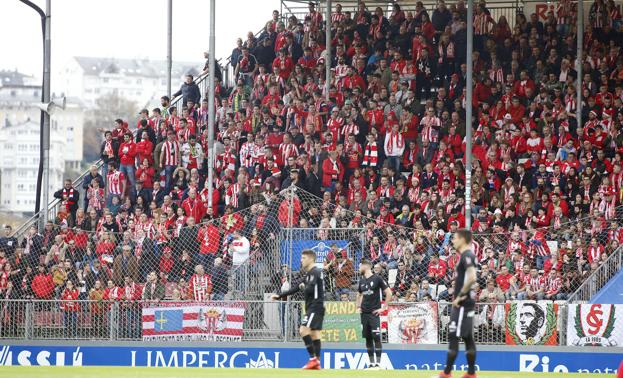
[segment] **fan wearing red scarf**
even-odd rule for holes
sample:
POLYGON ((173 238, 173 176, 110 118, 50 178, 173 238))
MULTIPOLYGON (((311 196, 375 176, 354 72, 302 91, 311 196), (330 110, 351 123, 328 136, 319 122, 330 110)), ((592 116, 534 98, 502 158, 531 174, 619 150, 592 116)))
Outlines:
MULTIPOLYGON (((403 135, 400 131, 400 127, 398 123, 394 123, 392 126, 391 131, 385 135, 385 140, 384 144, 385 154, 390 167, 394 167, 395 171, 400 172, 400 162, 404 152, 405 147, 405 143, 403 135)), ((390 114, 394 114, 391 111, 390 114)))

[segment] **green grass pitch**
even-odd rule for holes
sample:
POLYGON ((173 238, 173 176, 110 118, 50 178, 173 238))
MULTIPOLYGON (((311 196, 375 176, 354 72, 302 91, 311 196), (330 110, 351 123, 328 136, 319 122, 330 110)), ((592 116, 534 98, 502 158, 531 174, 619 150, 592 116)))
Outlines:
MULTIPOLYGON (((378 378, 384 377, 437 378, 436 372, 428 371, 407 371, 403 370, 383 371, 326 370, 316 371, 305 371, 293 369, 241 369, 153 368, 105 367, 16 367, 0 367, 0 377, 7 378, 112 378, 184 378, 188 377, 229 378, 241 377, 264 378, 294 377, 298 378, 337 377, 378 378)), ((614 376, 601 374, 538 373, 485 372, 476 375, 480 378, 583 378, 614 376)), ((456 372, 453 377, 462 378, 463 372, 456 372)))

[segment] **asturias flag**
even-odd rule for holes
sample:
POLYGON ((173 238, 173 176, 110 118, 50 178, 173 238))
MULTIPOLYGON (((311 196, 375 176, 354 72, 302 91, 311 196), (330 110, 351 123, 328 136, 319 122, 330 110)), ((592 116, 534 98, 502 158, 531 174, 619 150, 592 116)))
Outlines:
POLYGON ((158 310, 154 311, 154 330, 157 334, 157 332, 163 332, 178 331, 183 329, 183 309, 176 309, 174 310, 158 310))

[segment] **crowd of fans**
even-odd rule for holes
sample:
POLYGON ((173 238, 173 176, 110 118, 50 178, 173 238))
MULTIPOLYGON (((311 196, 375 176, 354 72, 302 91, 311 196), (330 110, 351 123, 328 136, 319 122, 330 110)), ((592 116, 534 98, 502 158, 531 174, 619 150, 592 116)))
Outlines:
MULTIPOLYGON (((332 228, 365 228, 363 256, 375 262, 375 270, 389 278, 389 272, 396 268, 395 296, 406 301, 447 300, 452 296, 451 276, 459 255, 448 245, 451 232, 465 226, 465 104, 471 100, 474 110, 472 193, 472 225, 479 264, 479 300, 494 303, 510 299, 564 299, 623 242, 618 210, 623 194, 623 132, 623 68, 621 16, 613 1, 596 0, 591 6, 584 36, 584 56, 576 57, 575 4, 568 0, 559 1, 544 21, 533 15, 518 14, 512 28, 503 15, 494 20, 484 1, 477 4, 474 17, 474 54, 466 57, 466 8, 463 0, 448 4, 441 0, 431 15, 419 2, 414 11, 404 12, 397 3, 389 15, 380 8, 368 9, 363 1, 356 12, 343 12, 338 3, 332 15, 332 58, 327 59, 323 16, 311 2, 304 20, 292 16, 284 21, 276 10, 258 37, 251 33, 232 50, 231 61, 237 81, 233 88, 224 88, 217 77, 216 97, 215 164, 208 167, 208 102, 190 75, 178 92, 183 104, 181 115, 166 95, 158 108, 142 111, 135 128, 121 118, 105 135, 101 148, 102 172, 94 167, 82 183, 83 198, 69 179, 55 195, 61 202, 57 218, 40 233, 34 226, 21 241, 11 237, 10 227, 0 239, 0 292, 3 298, 140 300, 224 298, 230 292, 245 289, 229 282, 233 271, 239 283, 250 279, 252 272, 238 268, 248 260, 260 263, 268 241, 276 239, 282 226, 317 229, 316 238, 331 240, 332 228), (319 207, 299 197, 291 200, 280 191, 293 186, 321 198, 319 207), (474 60, 474 98, 465 99, 466 58, 474 60), (576 119, 578 89, 582 95, 582 123, 576 119), (206 181, 210 168, 215 174, 211 199, 206 181), (582 87, 576 88, 577 64, 582 64, 582 87), (332 66, 327 101, 325 65, 332 66)), ((352 298, 353 257, 336 250, 324 263, 335 300, 352 298)), ((276 292, 289 276, 284 269, 272 277, 276 292)))

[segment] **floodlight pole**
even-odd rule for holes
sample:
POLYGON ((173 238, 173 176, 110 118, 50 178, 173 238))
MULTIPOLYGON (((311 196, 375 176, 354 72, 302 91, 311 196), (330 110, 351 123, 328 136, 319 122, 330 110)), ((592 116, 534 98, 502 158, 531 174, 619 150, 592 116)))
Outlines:
POLYGON ((166 93, 169 98, 171 97, 172 77, 172 18, 173 0, 167 0, 167 89, 166 93))
POLYGON ((473 74, 473 62, 472 58, 473 48, 473 14, 474 0, 468 0, 467 8, 467 51, 466 55, 467 59, 466 86, 466 148, 465 155, 466 159, 465 174, 465 227, 471 229, 471 201, 472 149, 472 118, 473 74))
POLYGON ((331 29, 332 25, 331 14, 332 4, 331 0, 326 0, 326 7, 325 11, 326 23, 326 43, 325 74, 325 93, 327 104, 330 100, 330 96, 331 72, 331 63, 332 59, 331 50, 331 29))
MULTIPOLYGON (((40 213, 41 209, 41 201, 44 207, 41 227, 48 221, 49 185, 49 160, 50 138, 50 114, 46 111, 41 109, 40 136, 40 158, 37 181, 37 189, 35 211, 35 215, 40 213)), ((51 76, 51 0, 46 0, 46 10, 45 12, 38 6, 29 0, 20 0, 38 13, 41 19, 43 41, 43 67, 42 90, 41 100, 43 104, 49 104, 51 100, 50 97, 51 88, 50 84, 51 76)))
POLYGON ((215 0, 210 0, 210 24, 209 47, 209 55, 208 59, 209 63, 208 92, 208 157, 207 161, 208 167, 208 207, 212 209, 213 187, 214 148, 214 140, 215 106, 214 102, 215 84, 215 30, 215 0))
POLYGON ((576 117, 577 127, 582 127, 582 78, 583 74, 582 73, 583 69, 582 65, 583 57, 583 41, 584 17, 583 0, 577 0, 577 14, 578 16, 576 24, 577 40, 577 60, 576 58, 577 65, 576 69, 577 69, 576 108, 576 117))
MULTIPOLYGON (((49 104, 51 100, 51 12, 51 0, 46 0, 45 30, 44 39, 44 66, 43 89, 43 104, 49 104)), ((45 206, 43 216, 43 226, 48 220, 48 205, 49 203, 50 181, 50 113, 47 111, 43 113, 43 158, 44 162, 43 167, 44 186, 43 191, 43 206, 45 206)))

